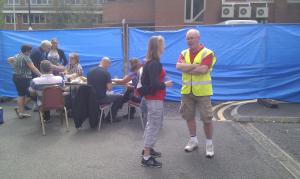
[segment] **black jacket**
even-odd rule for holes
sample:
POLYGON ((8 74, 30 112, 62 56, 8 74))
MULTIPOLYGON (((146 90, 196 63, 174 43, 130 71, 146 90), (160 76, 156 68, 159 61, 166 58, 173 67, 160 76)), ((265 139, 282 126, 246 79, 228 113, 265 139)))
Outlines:
POLYGON ((161 63, 157 60, 151 60, 147 62, 143 68, 142 79, 141 77, 142 88, 139 92, 143 95, 141 96, 149 95, 153 95, 158 91, 166 88, 166 87, 164 82, 160 82, 160 75, 162 71, 163 68, 161 63))
POLYGON ((86 85, 84 85, 79 87, 78 91, 73 104, 72 107, 72 114, 74 121, 76 129, 77 128, 81 127, 82 123, 84 122, 86 118, 89 118, 90 127, 92 128, 96 128, 98 124, 99 120, 98 115, 99 102, 96 100, 95 95, 96 93, 93 87, 86 85))
POLYGON ((60 61, 65 67, 68 63, 68 61, 63 50, 59 49, 57 49, 60 59, 60 61))

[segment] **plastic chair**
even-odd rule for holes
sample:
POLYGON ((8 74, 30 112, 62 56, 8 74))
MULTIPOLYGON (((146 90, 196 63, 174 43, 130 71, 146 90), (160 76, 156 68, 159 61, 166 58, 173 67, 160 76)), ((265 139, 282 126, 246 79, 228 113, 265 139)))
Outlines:
POLYGON ((98 112, 102 113, 98 116, 100 116, 98 128, 98 130, 99 132, 101 128, 102 118, 104 114, 104 111, 108 109, 109 111, 110 117, 110 121, 112 124, 112 110, 111 112, 112 103, 108 103, 110 104, 103 104, 99 105, 99 107, 100 111, 98 112))
POLYGON ((140 103, 137 103, 130 100, 129 102, 128 100, 128 121, 130 120, 130 116, 131 116, 130 108, 133 108, 131 107, 135 108, 139 115, 141 122, 142 127, 144 130, 144 123, 142 111, 140 107, 140 103))
MULTIPOLYGON (((39 108, 40 121, 42 126, 42 132, 44 136, 46 135, 45 130, 45 123, 43 115, 44 110, 45 111, 61 109, 64 110, 65 117, 66 123, 67 133, 68 131, 69 125, 68 120, 66 107, 65 107, 63 91, 60 86, 53 86, 49 87, 45 87, 47 88, 43 89, 42 96, 42 104, 39 108)), ((61 117, 61 122, 63 125, 63 120, 61 117)))

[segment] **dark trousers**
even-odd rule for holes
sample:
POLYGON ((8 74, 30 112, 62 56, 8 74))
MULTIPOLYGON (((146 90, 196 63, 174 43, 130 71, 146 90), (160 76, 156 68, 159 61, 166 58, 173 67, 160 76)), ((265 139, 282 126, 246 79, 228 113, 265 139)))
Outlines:
POLYGON ((44 111, 43 114, 44 120, 46 121, 50 120, 50 111, 44 111))
POLYGON ((100 106, 102 104, 107 104, 112 103, 112 107, 111 109, 113 121, 116 117, 117 113, 119 109, 121 109, 123 103, 122 102, 122 95, 112 94, 114 95, 107 95, 103 98, 98 100, 100 101, 99 102, 100 106))
MULTIPOLYGON (((132 88, 127 88, 127 89, 123 95, 122 100, 122 105, 129 101, 129 100, 135 102, 135 103, 139 103, 141 102, 141 98, 136 96, 134 96, 134 89, 132 88)), ((130 108, 130 112, 131 116, 134 116, 135 112, 135 108, 130 108)))

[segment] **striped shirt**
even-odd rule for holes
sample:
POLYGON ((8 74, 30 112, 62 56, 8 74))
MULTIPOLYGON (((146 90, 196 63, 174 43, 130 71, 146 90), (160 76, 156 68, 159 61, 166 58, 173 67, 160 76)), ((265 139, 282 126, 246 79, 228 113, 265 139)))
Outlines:
POLYGON ((35 78, 31 81, 30 87, 30 91, 36 92, 38 97, 38 98, 37 102, 39 106, 43 103, 41 103, 43 89, 50 86, 56 86, 56 85, 61 87, 62 89, 64 86, 64 82, 62 77, 60 76, 55 76, 52 74, 43 74, 42 76, 35 78))
POLYGON ((81 65, 79 64, 72 65, 70 64, 67 68, 67 72, 69 75, 74 74, 76 73, 79 77, 80 76, 83 74, 83 69, 81 65))
POLYGON ((13 65, 14 74, 15 74, 23 78, 32 78, 32 74, 31 70, 28 66, 28 64, 32 63, 31 59, 29 58, 30 57, 25 55, 21 53, 17 55, 16 54, 15 59, 13 65))

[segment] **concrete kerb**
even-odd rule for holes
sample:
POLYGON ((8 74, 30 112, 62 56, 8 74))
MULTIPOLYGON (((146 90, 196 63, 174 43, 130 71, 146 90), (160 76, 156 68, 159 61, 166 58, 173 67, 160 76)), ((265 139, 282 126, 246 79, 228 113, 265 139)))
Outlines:
POLYGON ((231 112, 231 116, 232 116, 234 121, 239 122, 269 122, 290 123, 300 123, 300 117, 282 116, 248 116, 239 114, 239 108, 247 104, 239 104, 241 105, 237 105, 231 112))

